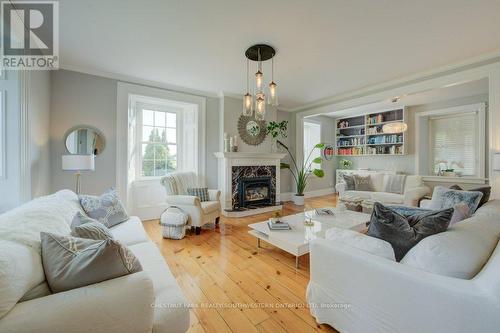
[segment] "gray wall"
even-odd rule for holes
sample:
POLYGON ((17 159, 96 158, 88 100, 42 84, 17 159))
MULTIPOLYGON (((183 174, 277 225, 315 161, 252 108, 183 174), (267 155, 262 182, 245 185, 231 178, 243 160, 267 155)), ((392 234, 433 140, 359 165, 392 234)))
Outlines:
MULTIPOLYGON (((51 171, 52 191, 67 188, 74 189, 74 173, 61 171, 61 156, 67 152, 63 141, 65 133, 71 128, 78 125, 91 125, 104 132, 106 147, 102 154, 96 157, 95 171, 82 174, 82 193, 97 194, 116 184, 116 136, 117 80, 64 70, 53 71, 51 77, 51 111, 50 142, 52 166, 51 171)), ((207 124, 207 142, 206 147, 207 161, 207 185, 213 188, 217 187, 217 162, 212 153, 218 151, 219 125, 219 102, 218 98, 208 97, 206 114, 207 124)))

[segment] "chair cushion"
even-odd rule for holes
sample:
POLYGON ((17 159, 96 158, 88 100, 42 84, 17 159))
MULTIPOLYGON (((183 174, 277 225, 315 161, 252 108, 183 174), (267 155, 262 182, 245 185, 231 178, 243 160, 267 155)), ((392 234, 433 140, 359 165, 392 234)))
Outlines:
POLYGON ((410 249, 427 236, 445 231, 448 227, 453 213, 453 208, 420 214, 413 215, 407 218, 379 203, 374 204, 367 235, 385 240, 391 244, 394 250, 396 260, 400 261, 410 249))
POLYGON ((215 211, 219 209, 220 208, 220 204, 219 201, 204 201, 206 202, 201 202, 201 206, 204 213, 207 214, 215 211))
POLYGON ((130 245, 150 241, 145 231, 141 221, 138 217, 132 216, 126 221, 114 227, 110 228, 113 237, 126 245, 130 245))

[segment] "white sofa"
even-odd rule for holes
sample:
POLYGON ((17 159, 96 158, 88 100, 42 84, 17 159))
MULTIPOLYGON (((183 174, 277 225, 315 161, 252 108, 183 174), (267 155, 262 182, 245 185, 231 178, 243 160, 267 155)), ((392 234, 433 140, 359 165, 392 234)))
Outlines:
POLYGON ((51 294, 46 283, 40 255, 40 231, 55 232, 65 234, 70 234, 70 224, 75 213, 81 210, 77 195, 69 190, 63 190, 49 196, 39 198, 17 208, 0 216, 0 262, 8 263, 0 268, 0 311, 11 308, 7 313, 0 317, 0 333, 25 332, 50 333, 59 332, 70 333, 105 332, 109 333, 184 332, 189 328, 189 310, 185 298, 156 245, 149 240, 140 220, 136 216, 110 229, 113 236, 127 245, 140 261, 143 268, 142 272, 63 292, 51 294), (5 249, 13 249, 11 253, 7 253, 5 249))
POLYGON ((387 204, 402 204, 410 206, 417 206, 420 199, 430 193, 430 188, 423 184, 422 176, 414 175, 408 175, 405 180, 404 191, 402 194, 396 193, 389 193, 384 191, 384 177, 391 176, 383 173, 371 173, 369 174, 357 173, 361 176, 370 176, 370 181, 373 191, 346 190, 346 182, 340 181, 336 184, 336 190, 341 198, 345 196, 352 196, 370 200, 387 204))
POLYGON ((220 219, 221 211, 220 197, 221 193, 219 190, 208 189, 209 201, 202 201, 196 196, 188 195, 187 190, 189 188, 199 187, 196 174, 192 172, 178 172, 162 177, 161 183, 165 188, 167 196, 166 199, 168 207, 173 206, 180 208, 189 215, 188 225, 195 228, 196 235, 200 234, 202 226, 209 223, 213 223, 218 224, 220 219))
POLYGON ((340 242, 324 239, 315 240, 310 245, 311 274, 307 292, 307 300, 312 304, 311 313, 319 323, 327 323, 341 332, 357 333, 372 332, 389 333, 393 332, 418 333, 450 332, 459 333, 478 332, 487 333, 500 332, 500 200, 487 202, 473 217, 455 224, 445 232, 425 238, 409 251, 399 263, 340 242))

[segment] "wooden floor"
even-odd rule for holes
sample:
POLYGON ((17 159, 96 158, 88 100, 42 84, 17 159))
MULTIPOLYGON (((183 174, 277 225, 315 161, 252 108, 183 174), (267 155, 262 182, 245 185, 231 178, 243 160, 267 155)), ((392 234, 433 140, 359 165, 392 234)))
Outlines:
MULTIPOLYGON (((144 225, 150 237, 159 247, 185 295, 192 305, 190 332, 269 332, 273 333, 286 332, 337 332, 329 326, 317 324, 306 306, 305 292, 309 277, 309 259, 307 255, 300 257, 300 268, 295 270, 295 257, 265 243, 261 243, 263 248, 257 249, 256 239, 247 233, 249 224, 265 220, 272 215, 270 213, 240 218, 221 218, 221 223, 225 224, 227 232, 222 235, 219 230, 203 230, 199 237, 189 232, 183 240, 166 240, 161 237, 161 231, 157 221, 145 221, 144 225)), ((321 197, 306 199, 306 208, 336 206, 337 196, 329 195, 321 197)), ((303 211, 304 207, 295 206, 292 202, 286 202, 283 209, 283 215, 289 215, 303 211)))

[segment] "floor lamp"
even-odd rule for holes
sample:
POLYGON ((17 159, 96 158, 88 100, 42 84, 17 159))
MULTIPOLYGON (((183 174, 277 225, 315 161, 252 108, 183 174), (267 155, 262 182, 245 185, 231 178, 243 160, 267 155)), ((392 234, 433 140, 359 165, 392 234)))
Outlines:
POLYGON ((62 155, 62 169, 66 171, 75 171, 76 181, 76 185, 75 192, 80 195, 80 181, 81 171, 92 171, 95 169, 95 165, 94 161, 95 155, 62 155))

